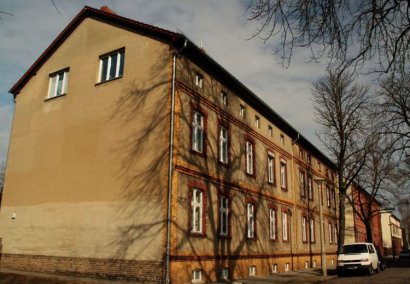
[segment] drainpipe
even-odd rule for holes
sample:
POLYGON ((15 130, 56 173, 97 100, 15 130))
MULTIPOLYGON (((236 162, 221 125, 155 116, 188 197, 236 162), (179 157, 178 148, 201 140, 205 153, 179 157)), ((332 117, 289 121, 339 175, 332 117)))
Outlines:
POLYGON ((176 71, 176 61, 177 57, 187 45, 188 41, 189 40, 185 39, 184 44, 181 49, 175 52, 173 56, 172 71, 171 99, 170 130, 169 141, 169 159, 168 182, 167 210, 166 243, 166 250, 165 273, 165 283, 170 283, 170 240, 171 218, 171 212, 172 190, 173 162, 174 133, 174 125, 175 103, 175 93, 176 71))

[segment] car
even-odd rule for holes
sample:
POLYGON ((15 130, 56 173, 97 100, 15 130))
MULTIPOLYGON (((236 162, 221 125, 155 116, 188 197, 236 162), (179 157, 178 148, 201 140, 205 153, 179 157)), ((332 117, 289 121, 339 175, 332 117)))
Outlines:
POLYGON ((357 243, 347 244, 342 246, 341 252, 338 256, 337 261, 337 274, 339 277, 344 275, 348 273, 357 272, 365 272, 370 276, 379 271, 379 259, 376 250, 375 246, 371 243, 366 243, 357 243))
POLYGON ((410 251, 409 249, 406 249, 401 251, 400 250, 399 259, 409 259, 410 257, 410 251))

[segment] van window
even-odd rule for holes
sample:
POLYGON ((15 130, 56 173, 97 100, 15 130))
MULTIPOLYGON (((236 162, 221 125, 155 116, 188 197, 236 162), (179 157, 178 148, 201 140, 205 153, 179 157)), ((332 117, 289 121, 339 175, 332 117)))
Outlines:
POLYGON ((368 252, 367 245, 365 244, 356 244, 354 245, 346 245, 342 246, 341 254, 353 254, 366 253, 368 252))
POLYGON ((368 248, 370 253, 374 253, 373 247, 370 245, 368 245, 368 248))

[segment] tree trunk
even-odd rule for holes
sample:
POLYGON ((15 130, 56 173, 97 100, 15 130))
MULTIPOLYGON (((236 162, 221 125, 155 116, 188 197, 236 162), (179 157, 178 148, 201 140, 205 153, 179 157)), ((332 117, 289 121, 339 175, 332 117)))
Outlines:
POLYGON ((338 255, 341 251, 342 245, 344 244, 345 230, 345 191, 343 188, 339 187, 339 217, 338 236, 338 255))
POLYGON ((366 236, 367 242, 372 243, 373 243, 372 232, 372 223, 371 218, 370 220, 366 220, 365 224, 366 232, 366 236))

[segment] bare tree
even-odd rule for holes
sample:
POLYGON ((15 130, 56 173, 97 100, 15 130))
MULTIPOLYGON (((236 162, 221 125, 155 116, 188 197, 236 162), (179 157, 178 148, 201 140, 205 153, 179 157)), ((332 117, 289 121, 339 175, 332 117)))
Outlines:
POLYGON ((321 127, 321 130, 317 133, 319 138, 328 150, 332 158, 336 163, 338 193, 339 195, 339 217, 338 248, 339 252, 344 242, 345 216, 345 200, 346 192, 351 183, 357 176, 364 164, 365 147, 359 143, 364 140, 360 137, 364 135, 366 122, 365 119, 370 101, 368 94, 368 88, 363 85, 359 85, 355 82, 353 73, 347 72, 339 73, 329 70, 327 75, 317 81, 313 85, 313 97, 315 113, 315 118, 321 127))
POLYGON ((364 0, 360 1, 350 0, 337 0, 333 1, 323 0, 249 0, 249 19, 258 21, 260 25, 254 36, 260 37, 265 41, 272 40, 275 35, 280 35, 280 45, 277 51, 281 53, 283 65, 289 66, 294 47, 310 48, 312 59, 327 57, 331 58, 331 63, 335 63, 344 68, 348 66, 362 67, 366 61, 375 61, 378 65, 374 71, 387 72, 393 69, 403 71, 407 65, 410 55, 409 45, 410 41, 410 2, 406 0, 364 0))
POLYGON ((380 202, 385 204, 390 202, 391 197, 393 197, 396 189, 392 182, 392 178, 395 170, 395 164, 393 158, 393 151, 391 151, 391 144, 388 138, 377 132, 376 126, 373 133, 367 137, 366 145, 367 145, 365 161, 361 170, 355 179, 355 184, 362 190, 352 190, 352 196, 347 195, 347 199, 355 214, 363 223, 366 229, 367 242, 374 242, 372 231, 372 227, 375 226, 374 221, 374 217, 380 214, 380 208, 376 206, 376 202, 380 202))
POLYGON ((410 80, 410 75, 394 75, 394 74, 381 81, 379 95, 380 93, 381 102, 380 121, 382 121, 384 125, 384 133, 392 137, 394 144, 394 149, 398 152, 402 154, 402 157, 406 157, 410 156, 410 80))

